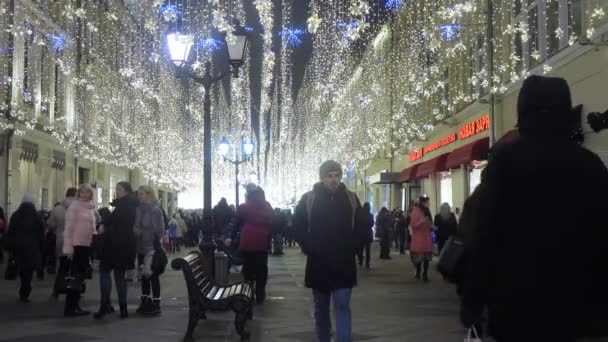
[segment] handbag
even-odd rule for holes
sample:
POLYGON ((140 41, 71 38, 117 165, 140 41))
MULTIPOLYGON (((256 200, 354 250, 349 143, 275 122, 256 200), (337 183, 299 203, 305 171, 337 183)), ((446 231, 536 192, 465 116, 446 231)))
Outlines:
POLYGON ((464 342, 482 342, 482 340, 480 336, 478 334, 474 326, 472 326, 472 327, 468 329, 467 337, 464 340, 464 342))
POLYGON ((439 256, 437 267, 438 272, 449 282, 456 282, 459 265, 460 265, 464 254, 464 242, 463 238, 457 235, 452 235, 447 241, 442 250, 439 256))
POLYGON ((78 293, 76 294, 84 293, 85 289, 84 280, 81 275, 75 274, 72 270, 73 261, 69 261, 70 265, 65 269, 61 269, 57 275, 57 280, 55 285, 55 289, 58 294, 63 294, 78 293))
POLYGON ((6 280, 16 280, 18 274, 18 270, 17 265, 15 259, 11 257, 8 261, 5 271, 4 278, 6 280))
POLYGON ((160 243, 160 239, 154 239, 154 253, 151 267, 152 271, 155 275, 159 275, 164 273, 166 266, 168 263, 168 258, 160 243))

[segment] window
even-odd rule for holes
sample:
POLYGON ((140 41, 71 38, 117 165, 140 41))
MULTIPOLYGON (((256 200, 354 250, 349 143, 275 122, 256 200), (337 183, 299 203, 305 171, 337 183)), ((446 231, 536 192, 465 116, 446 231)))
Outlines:
POLYGON ((60 81, 59 83, 60 71, 59 64, 55 62, 54 79, 54 113, 53 117, 56 118, 62 116, 62 111, 59 110, 60 106, 60 94, 63 94, 60 90, 60 81))
POLYGON ((520 15, 522 10, 522 1, 524 0, 514 0, 513 7, 513 11, 514 17, 516 17, 520 15))
POLYGON ((582 0, 572 0, 567 2, 568 16, 568 38, 573 36, 580 37, 582 34, 582 12, 583 14, 582 5, 582 0))
POLYGON ((514 40, 514 44, 515 54, 517 58, 516 65, 516 69, 515 71, 519 74, 521 74, 524 70, 524 57, 525 59, 523 47, 522 33, 520 32, 516 32, 514 40))
POLYGON ((470 55, 469 64, 469 73, 468 77, 469 81, 469 89, 468 89, 470 97, 476 97, 473 95, 477 94, 477 87, 472 81, 472 80, 476 73, 476 69, 475 65, 477 60, 473 57, 476 55, 473 47, 471 47, 469 51, 469 57, 470 55))
POLYGON ((477 187, 481 182, 481 175, 483 170, 487 164, 487 161, 473 161, 468 165, 469 175, 469 181, 468 179, 469 187, 469 195, 472 194, 477 187))
POLYGON ((453 205, 452 188, 452 177, 450 172, 442 172, 438 174, 439 176, 439 185, 440 189, 439 196, 439 204, 447 203, 451 206, 453 205))
POLYGON ((539 31, 538 33, 539 26, 538 7, 536 3, 533 3, 529 8, 527 12, 527 19, 528 39, 527 46, 528 50, 526 55, 528 56, 528 69, 533 67, 540 63, 541 59, 541 52, 539 49, 539 31))
POLYGON ((559 9, 560 5, 558 0, 546 0, 546 26, 547 48, 547 56, 552 56, 559 51, 561 46, 560 41, 561 35, 566 33, 564 32, 560 32, 559 17, 559 9))
POLYGON ((444 82, 443 96, 442 103, 443 113, 445 117, 449 116, 450 102, 450 85, 449 70, 447 67, 444 71, 444 76, 443 74, 444 82))
POLYGON ((514 72, 521 74, 526 70, 528 70, 539 64, 543 59, 545 51, 540 45, 539 40, 540 37, 539 32, 540 27, 539 22, 539 3, 546 0, 530 0, 526 1, 523 0, 515 2, 514 9, 514 15, 512 25, 517 29, 513 36, 513 51, 516 58, 514 72), (521 5, 521 9, 517 6, 521 5))
POLYGON ((42 46, 41 53, 41 93, 43 101, 41 109, 42 113, 48 115, 49 111, 49 104, 48 100, 50 93, 49 89, 50 85, 49 72, 49 65, 46 64, 52 61, 48 57, 48 50, 46 46, 42 46))
POLYGON ((30 37, 25 38, 24 47, 24 70, 23 83, 23 87, 24 97, 25 95, 26 97, 29 92, 30 70, 29 71, 30 63, 30 37))
MULTIPOLYGON (((482 35, 478 35, 476 38, 476 42, 475 46, 476 50, 476 59, 477 71, 479 75, 484 71, 485 65, 485 37, 482 35)), ((485 94, 484 79, 479 79, 478 91, 480 95, 485 94)), ((487 75, 484 74, 483 77, 485 78, 487 75)))

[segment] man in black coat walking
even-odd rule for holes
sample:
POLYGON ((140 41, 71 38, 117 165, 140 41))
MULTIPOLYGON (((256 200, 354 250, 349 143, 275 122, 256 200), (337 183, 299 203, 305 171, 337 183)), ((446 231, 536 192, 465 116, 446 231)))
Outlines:
POLYGON ((42 255, 44 248, 44 224, 40 215, 37 211, 33 203, 33 197, 31 193, 26 193, 23 198, 23 202, 15 213, 12 214, 6 239, 8 250, 14 256, 19 272, 20 282, 19 297, 21 302, 27 303, 32 289, 31 283, 34 271, 42 263, 42 255))
POLYGON ((121 318, 128 318, 127 305, 127 286, 125 276, 126 271, 134 268, 136 254, 135 245, 134 226, 136 209, 138 205, 138 199, 132 191, 131 185, 127 182, 119 182, 116 186, 116 199, 110 204, 115 208, 107 220, 103 222, 104 229, 101 241, 100 264, 100 279, 101 299, 100 308, 94 316, 95 319, 99 319, 106 315, 114 311, 110 303, 111 289, 111 278, 110 273, 113 269, 119 301, 120 312, 121 318))
POLYGON ((608 208, 605 201, 595 194, 608 194, 608 171, 598 156, 571 140, 573 116, 569 87, 564 79, 532 76, 523 83, 518 102, 520 141, 496 147, 492 154, 481 184, 476 192, 475 213, 469 213, 466 207, 463 216, 474 214, 474 226, 464 235, 468 255, 460 287, 462 304, 461 319, 467 327, 479 321, 483 309, 488 308, 489 334, 499 342, 522 341, 574 341, 580 338, 608 336, 608 280, 605 269, 608 251, 605 245, 608 240, 608 232, 603 214, 608 208), (521 201, 533 193, 534 200, 521 201), (567 184, 571 179, 576 179, 575 185, 567 184), (568 208, 564 213, 558 208, 568 208))
POLYGON ((366 217, 355 194, 349 191, 341 181, 343 168, 336 161, 326 161, 321 165, 320 172, 321 182, 316 184, 311 192, 306 193, 300 201, 295 211, 294 224, 297 239, 307 257, 305 280, 306 287, 313 289, 316 329, 319 342, 330 342, 331 321, 329 315, 330 301, 333 296, 336 325, 336 342, 350 342, 352 329, 350 305, 351 291, 357 282, 355 254, 359 251, 366 239, 366 217))

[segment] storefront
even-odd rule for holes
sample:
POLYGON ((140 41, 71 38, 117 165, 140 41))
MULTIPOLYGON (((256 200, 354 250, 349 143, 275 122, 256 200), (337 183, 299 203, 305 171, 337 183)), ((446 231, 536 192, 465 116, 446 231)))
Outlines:
POLYGON ((401 172, 399 180, 405 184, 404 197, 408 203, 422 195, 430 196, 431 210, 435 214, 443 203, 447 203, 456 210, 460 210, 466 199, 481 180, 481 173, 486 164, 487 154, 489 147, 488 131, 490 127, 489 116, 483 115, 477 119, 466 124, 454 131, 448 132, 443 137, 424 147, 412 151, 408 156, 409 165, 401 172))

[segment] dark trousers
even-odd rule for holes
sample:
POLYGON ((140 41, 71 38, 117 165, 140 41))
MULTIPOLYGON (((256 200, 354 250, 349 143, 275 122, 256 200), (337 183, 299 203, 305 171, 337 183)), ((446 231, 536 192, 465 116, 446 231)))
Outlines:
POLYGON ((399 248, 400 254, 405 254, 406 241, 407 235, 405 230, 402 230, 398 232, 399 248))
MULTIPOLYGON (((74 253, 72 257, 72 261, 68 262, 70 270, 72 274, 80 278, 84 283, 85 281, 86 274, 90 265, 90 247, 86 246, 74 246, 74 253)), ((65 311, 73 310, 79 307, 79 302, 82 294, 74 293, 70 293, 66 295, 65 311)))
MULTIPOLYGON (((105 305, 110 305, 112 288, 111 269, 100 269, 100 280, 101 302, 102 306, 105 305)), ((116 285, 116 289, 118 294, 119 304, 121 307, 127 305, 127 285, 125 277, 125 269, 114 269, 114 278, 116 285)))
POLYGON ((268 273, 268 253, 261 251, 242 251, 243 263, 243 270, 245 281, 251 282, 253 284, 255 280, 255 292, 258 302, 265 300, 265 288, 267 283, 268 273))
POLYGON ((390 238, 386 237, 382 237, 380 241, 380 258, 389 258, 390 256, 390 248, 391 242, 390 238))
POLYGON ((441 253, 441 250, 442 252, 444 246, 447 241, 447 239, 445 238, 439 238, 437 242, 438 246, 438 252, 441 253))
POLYGON ((276 254, 283 254, 283 244, 284 240, 283 235, 282 233, 277 233, 273 235, 273 253, 276 254))
MULTIPOLYGON (((152 276, 146 277, 142 275, 141 282, 141 286, 142 296, 149 296, 152 294, 152 299, 160 299, 160 292, 161 292, 159 276, 158 274, 153 274, 152 276)), ((140 254, 138 256, 138 261, 139 265, 144 265, 144 255, 140 254)))
POLYGON ((19 295, 21 299, 28 299, 32 289, 31 283, 33 278, 34 268, 32 267, 25 268, 23 267, 19 267, 20 286, 19 291, 19 295))
POLYGON ((54 285, 53 290, 53 294, 56 295, 57 293, 57 289, 58 281, 59 277, 63 275, 67 270, 69 266, 70 262, 68 258, 62 255, 59 259, 59 268, 57 271, 57 276, 56 276, 54 285))
POLYGON ((395 249, 398 250, 399 250, 399 231, 398 229, 394 229, 393 232, 393 236, 396 237, 394 240, 395 249))
POLYGON ((358 260, 360 267, 363 263, 364 255, 365 252, 365 263, 368 268, 370 266, 371 242, 368 242, 364 244, 364 245, 359 251, 357 254, 358 260))

